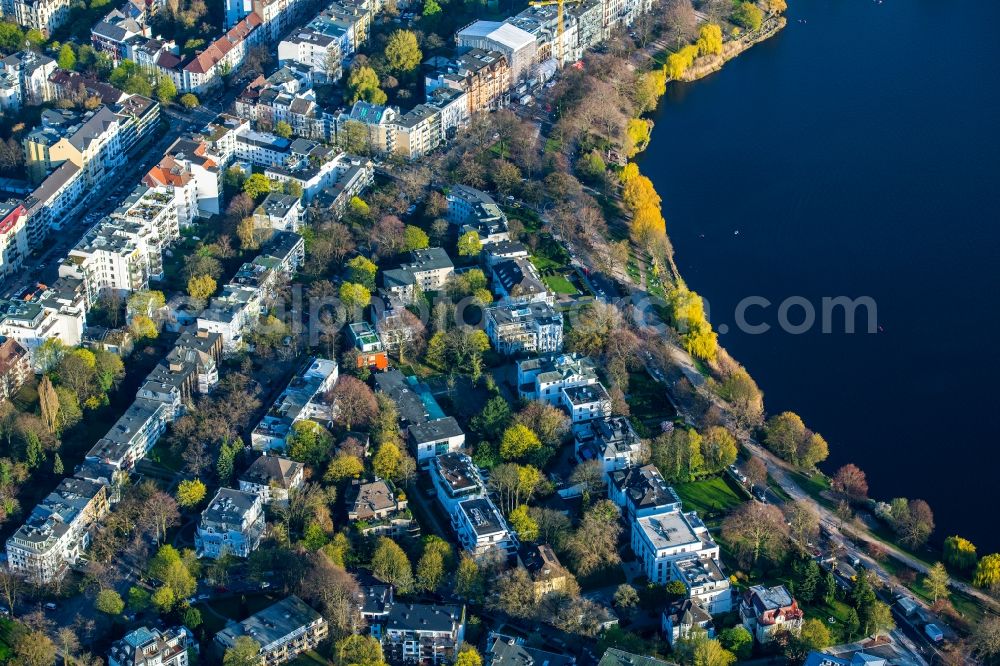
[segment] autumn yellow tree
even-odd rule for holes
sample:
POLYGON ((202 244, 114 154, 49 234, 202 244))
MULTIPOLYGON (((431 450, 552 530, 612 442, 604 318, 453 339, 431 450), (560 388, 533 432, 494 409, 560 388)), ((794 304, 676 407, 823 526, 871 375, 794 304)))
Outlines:
POLYGON ((668 296, 674 324, 680 333, 683 344, 686 350, 695 357, 710 361, 715 359, 718 349, 717 335, 712 329, 707 319, 702 298, 685 286, 681 284, 670 291, 668 296))
POLYGON ((701 28, 697 42, 697 46, 699 55, 717 55, 722 53, 723 47, 723 37, 721 29, 719 25, 710 23, 705 25, 701 28))
POLYGON ((695 45, 687 45, 667 58, 666 69, 666 73, 670 79, 678 79, 682 78, 688 68, 692 65, 699 54, 699 48, 695 45))
POLYGON ((216 292, 217 285, 216 280, 209 275, 192 276, 188 282, 187 288, 189 295, 193 298, 201 300, 206 299, 216 292))

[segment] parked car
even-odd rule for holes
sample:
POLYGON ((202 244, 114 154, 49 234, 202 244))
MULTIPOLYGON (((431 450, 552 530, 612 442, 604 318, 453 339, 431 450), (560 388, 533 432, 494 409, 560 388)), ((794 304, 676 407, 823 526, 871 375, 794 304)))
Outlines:
POLYGON ((57 610, 58 606, 54 603, 53 602, 49 602, 45 604, 44 605, 44 609, 52 611, 57 610))

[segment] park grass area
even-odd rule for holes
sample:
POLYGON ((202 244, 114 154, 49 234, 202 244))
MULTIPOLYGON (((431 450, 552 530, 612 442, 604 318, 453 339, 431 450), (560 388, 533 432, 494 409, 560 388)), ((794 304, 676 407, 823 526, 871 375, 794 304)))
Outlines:
POLYGON ((543 277, 543 281, 550 290, 557 294, 563 294, 574 295, 580 292, 568 278, 560 274, 555 274, 543 277))
POLYGON ((834 600, 828 604, 822 601, 815 603, 801 605, 806 619, 818 619, 825 625, 830 632, 835 645, 849 642, 852 638, 847 632, 847 622, 851 607, 847 604, 838 600, 834 600))
POLYGON ((626 270, 629 277, 636 285, 641 284, 641 275, 639 265, 635 257, 631 255, 626 265, 626 270))
POLYGON ((722 516, 744 502, 746 498, 741 495, 725 476, 716 476, 687 483, 677 484, 673 486, 681 500, 685 511, 697 511, 699 515, 705 519, 710 516, 722 516))
POLYGON ((327 659, 323 658, 319 653, 314 650, 308 650, 298 656, 291 662, 292 666, 325 666, 330 663, 327 659))
POLYGON ((799 487, 820 504, 829 508, 834 508, 836 504, 822 494, 830 490, 830 479, 819 471, 811 475, 796 471, 789 471, 789 473, 799 487))
POLYGON ((12 644, 12 633, 16 625, 14 621, 7 618, 0 618, 0 662, 5 664, 10 662, 13 653, 12 644))
POLYGON ((779 498, 783 502, 789 502, 793 499, 780 485, 774 478, 768 475, 767 481, 768 487, 775 496, 779 498))
POLYGON ((172 472, 179 472, 183 467, 183 460, 181 456, 181 452, 168 445, 165 439, 161 438, 148 454, 149 459, 166 469, 172 472))

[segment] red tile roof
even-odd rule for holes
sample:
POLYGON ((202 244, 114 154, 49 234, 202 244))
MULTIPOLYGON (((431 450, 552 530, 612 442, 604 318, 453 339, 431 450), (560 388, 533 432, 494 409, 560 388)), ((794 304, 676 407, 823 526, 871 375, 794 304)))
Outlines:
POLYGON ((223 36, 211 44, 183 68, 192 73, 204 74, 208 72, 226 56, 230 51, 247 38, 252 31, 262 24, 262 19, 255 13, 251 13, 232 28, 223 36))

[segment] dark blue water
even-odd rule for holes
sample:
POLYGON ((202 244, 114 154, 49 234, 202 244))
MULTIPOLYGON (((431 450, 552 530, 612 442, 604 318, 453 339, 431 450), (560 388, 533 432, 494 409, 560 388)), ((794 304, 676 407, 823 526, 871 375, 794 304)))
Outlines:
MULTIPOLYGON (((981 553, 1000 550, 1000 534, 989 510, 1000 489, 1000 456, 996 456, 1000 355, 995 344, 998 315, 1000 233, 997 194, 1000 189, 1000 94, 995 73, 999 50, 1000 3, 920 0, 790 0, 789 25, 776 37, 749 50, 712 77, 690 84, 672 84, 657 116, 652 143, 640 163, 660 192, 679 267, 691 287, 708 299, 713 323, 730 327, 719 339, 763 387, 768 413, 795 410, 831 443, 827 472, 852 461, 867 471, 872 496, 923 498, 931 504, 938 523, 937 539, 957 532, 976 542, 981 553), (801 295, 819 310, 824 296, 873 297, 883 332, 846 334, 842 322, 832 332, 791 335, 777 330, 779 302, 801 295), (773 324, 770 332, 754 336, 734 330, 734 309, 741 298, 764 295, 774 306, 750 311, 752 321, 773 324)), ((801 322, 801 308, 789 318, 801 322)))

